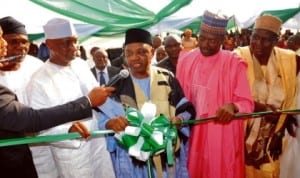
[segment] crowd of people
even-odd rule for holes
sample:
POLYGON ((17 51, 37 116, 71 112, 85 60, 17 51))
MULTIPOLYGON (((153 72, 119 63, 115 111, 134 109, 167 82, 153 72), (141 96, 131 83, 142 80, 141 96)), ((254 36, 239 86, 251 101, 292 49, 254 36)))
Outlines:
MULTIPOLYGON (((300 34, 294 34, 289 31, 281 33, 282 20, 272 15, 264 15, 257 18, 252 29, 245 29, 239 34, 226 31, 228 18, 205 10, 199 32, 196 36, 190 29, 186 29, 181 37, 177 35, 153 35, 141 28, 131 28, 126 31, 121 55, 114 59, 109 59, 109 54, 100 44, 90 49, 90 59, 83 46, 78 45, 78 37, 73 24, 66 19, 54 18, 45 23, 44 28, 45 40, 39 47, 30 42, 24 24, 10 16, 0 19, 0 139, 6 139, 27 136, 40 136, 79 132, 82 138, 49 143, 27 144, 0 147, 0 167, 2 176, 16 178, 83 178, 140 178, 149 177, 149 171, 158 178, 295 178, 300 176, 298 161, 300 146, 300 130, 297 125, 300 120, 296 113, 282 111, 297 109, 300 105, 299 93, 300 81, 300 34), (149 157, 152 167, 144 161, 129 154, 130 150, 121 145, 119 139, 131 125, 125 111, 128 107, 141 110, 145 103, 155 104, 155 116, 165 115, 170 123, 176 125, 178 136, 171 146, 174 163, 168 164, 169 155, 164 151, 149 157), (90 132, 109 129, 116 133, 90 138, 90 132), (187 125, 180 124, 190 120, 199 121, 206 118, 214 118, 205 122, 197 122, 187 125), (1 62, 7 57, 15 58, 11 61, 1 62), (125 71, 129 72, 128 76, 120 75, 125 71), (249 114, 241 118, 236 116, 243 114, 249 114), (248 115, 253 112, 262 114, 248 115)), ((131 147, 142 147, 140 138, 131 147)), ((147 124, 148 120, 141 123, 147 124)))

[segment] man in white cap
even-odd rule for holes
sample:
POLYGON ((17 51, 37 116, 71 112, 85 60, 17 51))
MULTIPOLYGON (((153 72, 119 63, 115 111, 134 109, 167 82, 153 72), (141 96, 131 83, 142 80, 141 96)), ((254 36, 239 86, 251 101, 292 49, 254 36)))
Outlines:
MULTIPOLYGON (((78 49, 77 44, 77 37, 74 26, 66 19, 55 18, 48 21, 44 28, 46 44, 50 50, 50 58, 44 65, 32 78, 26 90, 28 97, 29 105, 35 108, 39 108, 47 106, 51 106, 64 103, 84 95, 94 87, 99 85, 90 70, 85 61, 75 56, 78 49)), ((106 143, 104 137, 98 137, 87 140, 70 140, 52 143, 50 145, 51 152, 53 156, 56 168, 50 169, 49 167, 48 160, 44 160, 46 155, 37 155, 37 152, 33 152, 34 159, 37 170, 40 177, 53 177, 84 178, 115 177, 110 156, 106 149, 106 143)), ((40 134, 50 134, 67 133, 72 123, 68 123, 50 129, 40 134)), ((90 130, 97 130, 97 125, 96 112, 93 117, 85 118, 82 122, 84 126, 90 130)))
MULTIPOLYGON (((250 38, 250 46, 237 48, 236 52, 242 56, 247 61, 248 67, 247 69, 248 79, 255 102, 255 111, 258 112, 269 110, 283 110, 294 109, 296 106, 297 84, 296 71, 296 56, 294 52, 276 47, 279 37, 282 21, 278 18, 271 15, 264 15, 256 19, 253 31, 250 38)), ((275 115, 268 115, 252 120, 247 120, 245 140, 246 155, 245 159, 246 163, 246 178, 252 178, 261 177, 268 178, 279 177, 279 158, 282 152, 282 142, 285 135, 285 121, 291 121, 292 118, 288 119, 286 114, 279 114, 275 115)), ((292 176, 283 176, 287 178, 292 176)))

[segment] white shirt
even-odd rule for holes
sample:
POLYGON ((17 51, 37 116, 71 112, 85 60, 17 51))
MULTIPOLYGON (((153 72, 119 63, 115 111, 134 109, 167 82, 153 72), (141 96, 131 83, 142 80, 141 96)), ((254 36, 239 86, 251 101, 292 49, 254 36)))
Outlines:
POLYGON ((43 62, 39 59, 30 55, 26 55, 19 69, 15 71, 0 71, 0 84, 4 85, 5 86, 11 90, 17 95, 18 99, 21 103, 25 103, 26 96, 24 96, 24 92, 27 85, 30 79, 34 72, 36 72, 43 64, 43 62))

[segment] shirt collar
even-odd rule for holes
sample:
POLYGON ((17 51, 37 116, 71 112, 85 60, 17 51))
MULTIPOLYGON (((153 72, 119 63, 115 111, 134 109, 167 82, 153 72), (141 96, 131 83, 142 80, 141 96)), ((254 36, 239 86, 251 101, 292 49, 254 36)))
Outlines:
MULTIPOLYGON (((102 73, 106 73, 107 75, 108 71, 106 66, 102 71, 104 72, 102 73)), ((97 73, 101 72, 101 70, 99 70, 99 69, 95 67, 97 73)))

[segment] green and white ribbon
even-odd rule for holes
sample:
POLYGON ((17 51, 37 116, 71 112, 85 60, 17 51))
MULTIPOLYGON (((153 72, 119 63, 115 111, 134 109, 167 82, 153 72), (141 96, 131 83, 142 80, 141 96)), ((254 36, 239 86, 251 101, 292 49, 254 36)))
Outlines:
POLYGON ((166 151, 168 164, 172 165, 174 163, 172 146, 176 143, 177 139, 177 130, 175 125, 171 124, 169 120, 165 115, 161 115, 157 117, 154 117, 156 111, 150 108, 154 106, 150 106, 149 103, 143 106, 142 112, 130 107, 126 109, 126 116, 131 126, 127 126, 124 132, 114 135, 118 140, 119 144, 128 150, 128 154, 134 157, 139 160, 143 161, 147 161, 150 156, 162 153, 162 152, 166 151))
MULTIPOLYGON (((51 142, 67 140, 72 139, 77 139, 82 138, 80 134, 76 132, 77 133, 70 133, 53 135, 25 137, 16 138, 8 139, 0 139, 0 147, 17 145, 24 144, 40 143, 47 142, 51 142)), ((158 125, 157 129, 158 128, 162 128, 169 127, 174 128, 174 126, 178 124, 183 125, 189 125, 200 124, 208 122, 214 121, 217 119, 215 116, 211 116, 213 117, 202 118, 175 123, 170 124, 169 121, 163 122, 158 122, 160 123, 155 122, 151 123, 155 126, 158 125)), ((236 114, 234 119, 238 119, 253 118, 260 117, 264 115, 274 114, 274 112, 270 111, 262 111, 264 112, 244 113, 240 114, 236 114)), ((140 112, 136 112, 134 116, 134 117, 131 118, 131 123, 133 127, 138 130, 140 129, 136 126, 139 126, 140 119, 138 119, 144 117, 143 116, 140 112)), ((100 136, 111 133, 115 132, 111 130, 100 130, 98 131, 91 131, 90 133, 92 138, 100 136)), ((293 109, 289 110, 282 110, 278 113, 285 114, 300 114, 300 109, 293 109)), ((133 139, 133 143, 136 143, 137 140, 133 139)), ((126 137, 132 137, 130 135, 126 135, 126 137)), ((136 131, 136 133, 140 133, 140 131, 136 131)), ((129 112, 129 108, 127 111, 129 112)), ((133 114, 134 112, 130 113, 133 114)))
MULTIPOLYGON (((59 134, 53 135, 35 136, 30 136, 18 138, 5 139, 1 139, 0 142, 0 147, 17 145, 24 144, 44 143, 49 142, 55 142, 60 141, 74 139, 78 139, 83 137, 77 132, 71 132, 73 133, 59 134)), ((114 133, 114 131, 112 130, 100 130, 96 131, 91 131, 90 133, 91 137, 97 137, 102 136, 106 134, 114 133)))

